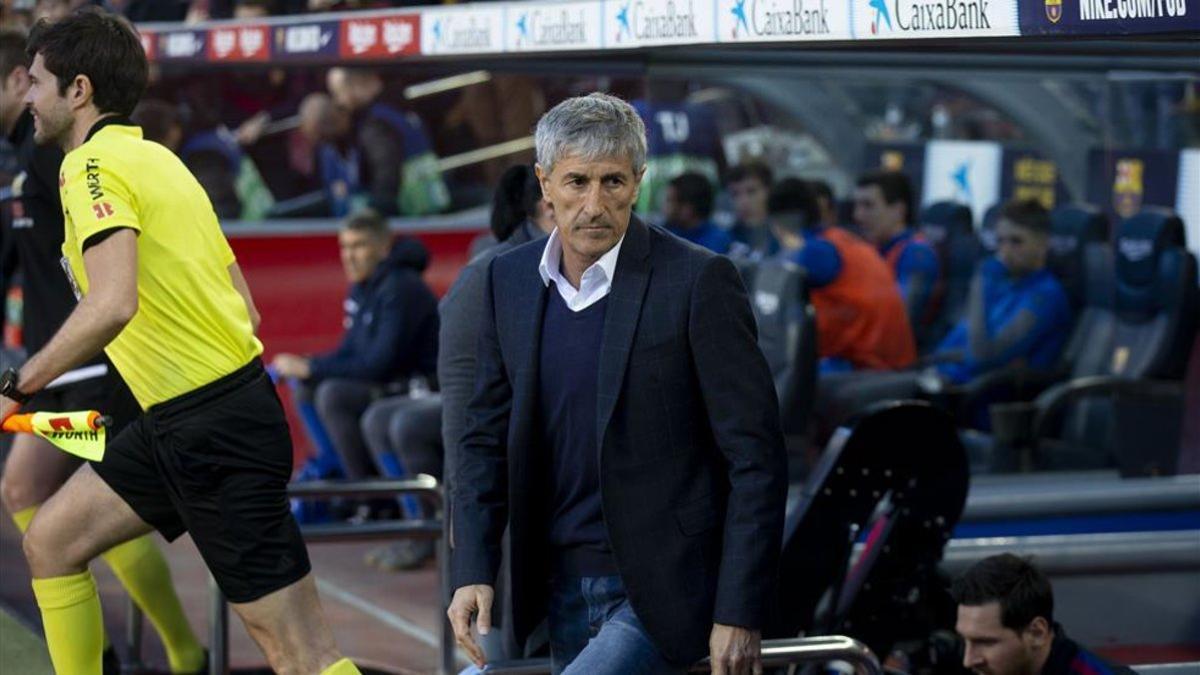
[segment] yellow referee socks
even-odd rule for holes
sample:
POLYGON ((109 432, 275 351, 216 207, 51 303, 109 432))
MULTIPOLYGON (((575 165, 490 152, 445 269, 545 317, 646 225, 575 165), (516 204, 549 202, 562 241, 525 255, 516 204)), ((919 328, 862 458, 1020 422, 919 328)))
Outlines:
POLYGON ((42 616, 46 640, 52 663, 57 675, 99 675, 102 670, 102 655, 104 636, 100 602, 91 572, 85 571, 74 575, 32 580, 33 591, 42 616))
POLYGON ((114 547, 101 555, 134 601, 150 621, 161 637, 172 673, 194 673, 203 666, 204 652, 183 611, 173 586, 169 568, 162 554, 149 535, 144 535, 114 547))
POLYGON ((361 673, 349 658, 342 658, 321 672, 320 675, 361 675, 361 673))
POLYGON ((23 536, 28 529, 38 508, 37 506, 32 506, 16 512, 12 514, 12 519, 23 536))
MULTIPOLYGON (((24 534, 28 529, 39 507, 35 505, 16 512, 12 514, 12 518, 21 533, 24 534)), ((105 650, 109 648, 110 644, 106 631, 103 636, 102 647, 105 650)))

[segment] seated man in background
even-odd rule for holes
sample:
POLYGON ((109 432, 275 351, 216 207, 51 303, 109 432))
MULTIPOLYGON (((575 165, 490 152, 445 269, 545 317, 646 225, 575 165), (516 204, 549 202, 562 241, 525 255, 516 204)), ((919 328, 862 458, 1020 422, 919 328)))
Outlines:
MULTIPOLYGON (((1050 227, 1048 212, 1035 200, 1009 202, 1003 206, 997 227, 997 253, 981 263, 972 283, 965 314, 934 350, 934 366, 924 373, 917 371, 856 378, 829 384, 818 398, 818 416, 833 426, 868 404, 882 400, 912 397, 918 393, 918 384, 937 385, 942 381, 960 385, 992 370, 1019 363, 1034 369, 1050 369, 1058 361, 1073 317, 1065 290, 1046 266, 1050 227)), ((987 428, 986 410, 973 411, 970 422, 981 428, 987 428)))
POLYGON ((956 628, 964 643, 963 666, 980 675, 1133 675, 1133 670, 1124 666, 1110 664, 1066 636, 1061 625, 1053 620, 1054 601, 1052 587, 1044 574, 1031 563, 1011 554, 1000 554, 980 560, 953 583, 952 594, 958 606, 956 628))
POLYGON ((1068 298, 1060 282, 1047 267, 1050 233, 1049 213, 1037 200, 1011 201, 1003 207, 996 228, 997 251, 995 255, 981 263, 971 286, 965 315, 936 348, 939 372, 953 383, 964 383, 988 371, 1020 361, 1032 369, 1049 369, 1057 362, 1069 331, 1072 314, 1068 298))
POLYGON ((792 178, 779 182, 771 191, 768 203, 771 227, 780 243, 782 257, 804 268, 812 302, 816 310, 818 351, 821 373, 863 369, 892 370, 910 366, 916 358, 915 344, 903 303, 884 262, 870 245, 844 229, 821 226, 818 206, 812 191, 804 181, 792 178))
POLYGON ((906 174, 894 171, 877 171, 865 174, 858 179, 854 197, 853 217, 864 238, 877 247, 891 269, 905 302, 914 331, 927 324, 932 318, 941 279, 940 263, 935 250, 914 230, 915 206, 912 186, 906 174))
POLYGON ((708 179, 699 173, 684 173, 674 178, 667 184, 663 201, 663 213, 667 229, 675 235, 719 254, 725 254, 729 252, 732 239, 729 233, 716 225, 711 219, 715 197, 715 191, 708 179))
POLYGON ((734 167, 727 173, 726 188, 732 200, 736 221, 730 232, 734 242, 730 250, 731 256, 757 261, 778 254, 779 244, 773 235, 767 221, 768 214, 767 201, 773 182, 772 170, 760 160, 749 160, 734 167))
POLYGON ((329 433, 346 478, 361 479, 377 474, 363 439, 359 420, 370 403, 384 394, 404 393, 413 379, 435 377, 438 327, 437 300, 420 276, 428 262, 428 254, 418 242, 408 239, 393 240, 385 220, 374 211, 363 211, 347 219, 338 235, 341 258, 350 286, 344 306, 346 331, 337 349, 317 356, 277 355, 271 363, 278 375, 303 381, 297 388, 297 403, 314 400, 320 421, 329 433))

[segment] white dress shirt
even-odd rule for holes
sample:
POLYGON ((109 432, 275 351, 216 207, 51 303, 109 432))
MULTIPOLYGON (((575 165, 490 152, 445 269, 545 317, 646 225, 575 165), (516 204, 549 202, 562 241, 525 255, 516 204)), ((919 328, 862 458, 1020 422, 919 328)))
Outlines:
POLYGON ((616 245, 585 270, 581 278, 580 286, 577 290, 561 273, 562 245, 558 230, 554 229, 547 239, 539 266, 539 272, 544 284, 548 286, 553 282, 564 302, 572 312, 579 312, 607 296, 611 292, 613 276, 624 237, 624 234, 616 245))

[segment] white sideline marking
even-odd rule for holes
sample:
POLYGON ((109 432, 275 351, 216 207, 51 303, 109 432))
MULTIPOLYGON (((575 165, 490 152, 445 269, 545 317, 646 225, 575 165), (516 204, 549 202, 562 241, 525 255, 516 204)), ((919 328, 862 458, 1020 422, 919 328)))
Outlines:
MULTIPOLYGON (((341 588, 332 582, 317 578, 316 583, 320 594, 328 596, 344 603, 436 650, 440 656, 440 641, 436 635, 399 615, 384 609, 357 595, 341 588)), ((471 663, 456 648, 456 659, 463 668, 471 663)))

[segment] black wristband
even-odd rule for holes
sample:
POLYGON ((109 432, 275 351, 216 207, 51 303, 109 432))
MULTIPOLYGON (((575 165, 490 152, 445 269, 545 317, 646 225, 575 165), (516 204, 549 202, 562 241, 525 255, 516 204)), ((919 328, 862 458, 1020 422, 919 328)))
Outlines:
POLYGON ((26 404, 31 400, 33 395, 22 392, 19 388, 19 372, 14 368, 9 368, 0 375, 0 395, 4 396, 13 400, 22 405, 26 404))

